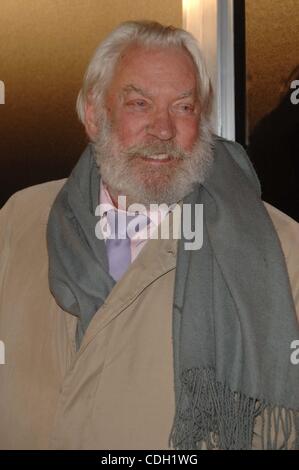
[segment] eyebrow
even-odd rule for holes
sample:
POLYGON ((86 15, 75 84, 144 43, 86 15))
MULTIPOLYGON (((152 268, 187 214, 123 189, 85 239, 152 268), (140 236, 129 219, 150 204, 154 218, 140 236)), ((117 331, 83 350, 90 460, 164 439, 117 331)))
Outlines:
POLYGON ((194 90, 191 89, 191 90, 186 91, 179 95, 178 99, 185 98, 195 95, 194 90))
MULTIPOLYGON (((126 94, 132 92, 132 91, 142 95, 143 96, 148 98, 152 98, 153 96, 145 91, 141 88, 134 86, 136 85, 130 84, 128 85, 126 85, 122 90, 123 94, 126 94)), ((178 99, 189 98, 187 97, 194 96, 195 94, 195 90, 191 89, 192 90, 187 90, 181 93, 177 98, 178 99)))
POLYGON ((132 84, 130 84, 126 86, 122 89, 123 94, 126 94, 132 92, 132 91, 142 95, 142 96, 146 97, 151 98, 151 95, 140 88, 139 88, 132 84))

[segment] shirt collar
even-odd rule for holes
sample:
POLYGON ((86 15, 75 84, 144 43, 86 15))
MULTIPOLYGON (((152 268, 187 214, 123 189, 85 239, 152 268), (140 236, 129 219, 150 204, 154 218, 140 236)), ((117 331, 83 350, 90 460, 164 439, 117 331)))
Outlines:
MULTIPOLYGON (((146 226, 131 239, 138 241, 149 238, 148 235, 154 228, 161 224, 161 223, 169 213, 173 211, 176 205, 176 202, 166 209, 162 207, 157 211, 153 211, 150 213, 149 222, 147 226, 146 226)), ((123 209, 116 208, 112 200, 107 187, 105 183, 100 179, 100 185, 99 200, 101 204, 106 204, 108 208, 103 214, 104 221, 108 217, 106 215, 108 211, 113 210, 123 213, 127 215, 135 215, 130 212, 122 210, 123 209)), ((149 210, 145 215, 149 216, 149 210)))

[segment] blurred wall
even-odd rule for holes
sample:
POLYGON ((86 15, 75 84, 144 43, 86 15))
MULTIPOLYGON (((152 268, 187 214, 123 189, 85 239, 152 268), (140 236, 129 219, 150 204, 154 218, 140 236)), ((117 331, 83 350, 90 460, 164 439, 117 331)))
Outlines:
POLYGON ((0 106, 0 207, 13 192, 30 185, 67 176, 77 160, 86 143, 86 138, 75 114, 75 103, 85 69, 94 50, 100 41, 121 21, 137 19, 150 19, 177 26, 182 26, 182 13, 181 0, 7 0, 0 0, 0 79, 5 85, 5 104, 0 106))
POLYGON ((253 129, 255 125, 265 114, 270 112, 278 103, 281 85, 299 62, 299 0, 246 0, 245 4, 246 10, 246 38, 247 86, 249 131, 253 129))

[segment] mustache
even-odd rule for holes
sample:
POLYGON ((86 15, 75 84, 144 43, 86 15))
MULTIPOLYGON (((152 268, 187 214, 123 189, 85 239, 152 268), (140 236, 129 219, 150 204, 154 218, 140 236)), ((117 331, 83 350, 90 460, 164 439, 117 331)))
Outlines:
POLYGON ((177 144, 170 142, 159 142, 155 143, 134 146, 130 147, 122 152, 123 156, 131 160, 138 157, 150 157, 154 155, 159 155, 163 154, 167 155, 171 158, 176 159, 183 159, 188 156, 187 152, 182 150, 177 144))

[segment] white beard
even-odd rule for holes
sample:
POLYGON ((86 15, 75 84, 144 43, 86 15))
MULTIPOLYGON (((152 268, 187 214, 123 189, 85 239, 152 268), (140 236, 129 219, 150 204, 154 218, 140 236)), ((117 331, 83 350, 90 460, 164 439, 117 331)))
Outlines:
POLYGON ((139 203, 147 207, 151 204, 165 204, 170 205, 181 200, 194 189, 195 185, 204 182, 213 163, 212 134, 210 127, 201 121, 199 131, 199 138, 190 152, 186 152, 181 149, 173 142, 156 141, 150 144, 146 144, 137 147, 123 148, 114 132, 110 123, 107 118, 106 113, 102 113, 100 124, 100 131, 94 145, 96 159, 102 179, 108 187, 111 195, 115 200, 119 195, 126 196, 128 204, 139 203), (172 156, 173 162, 156 165, 147 163, 143 158, 163 154, 172 156))

